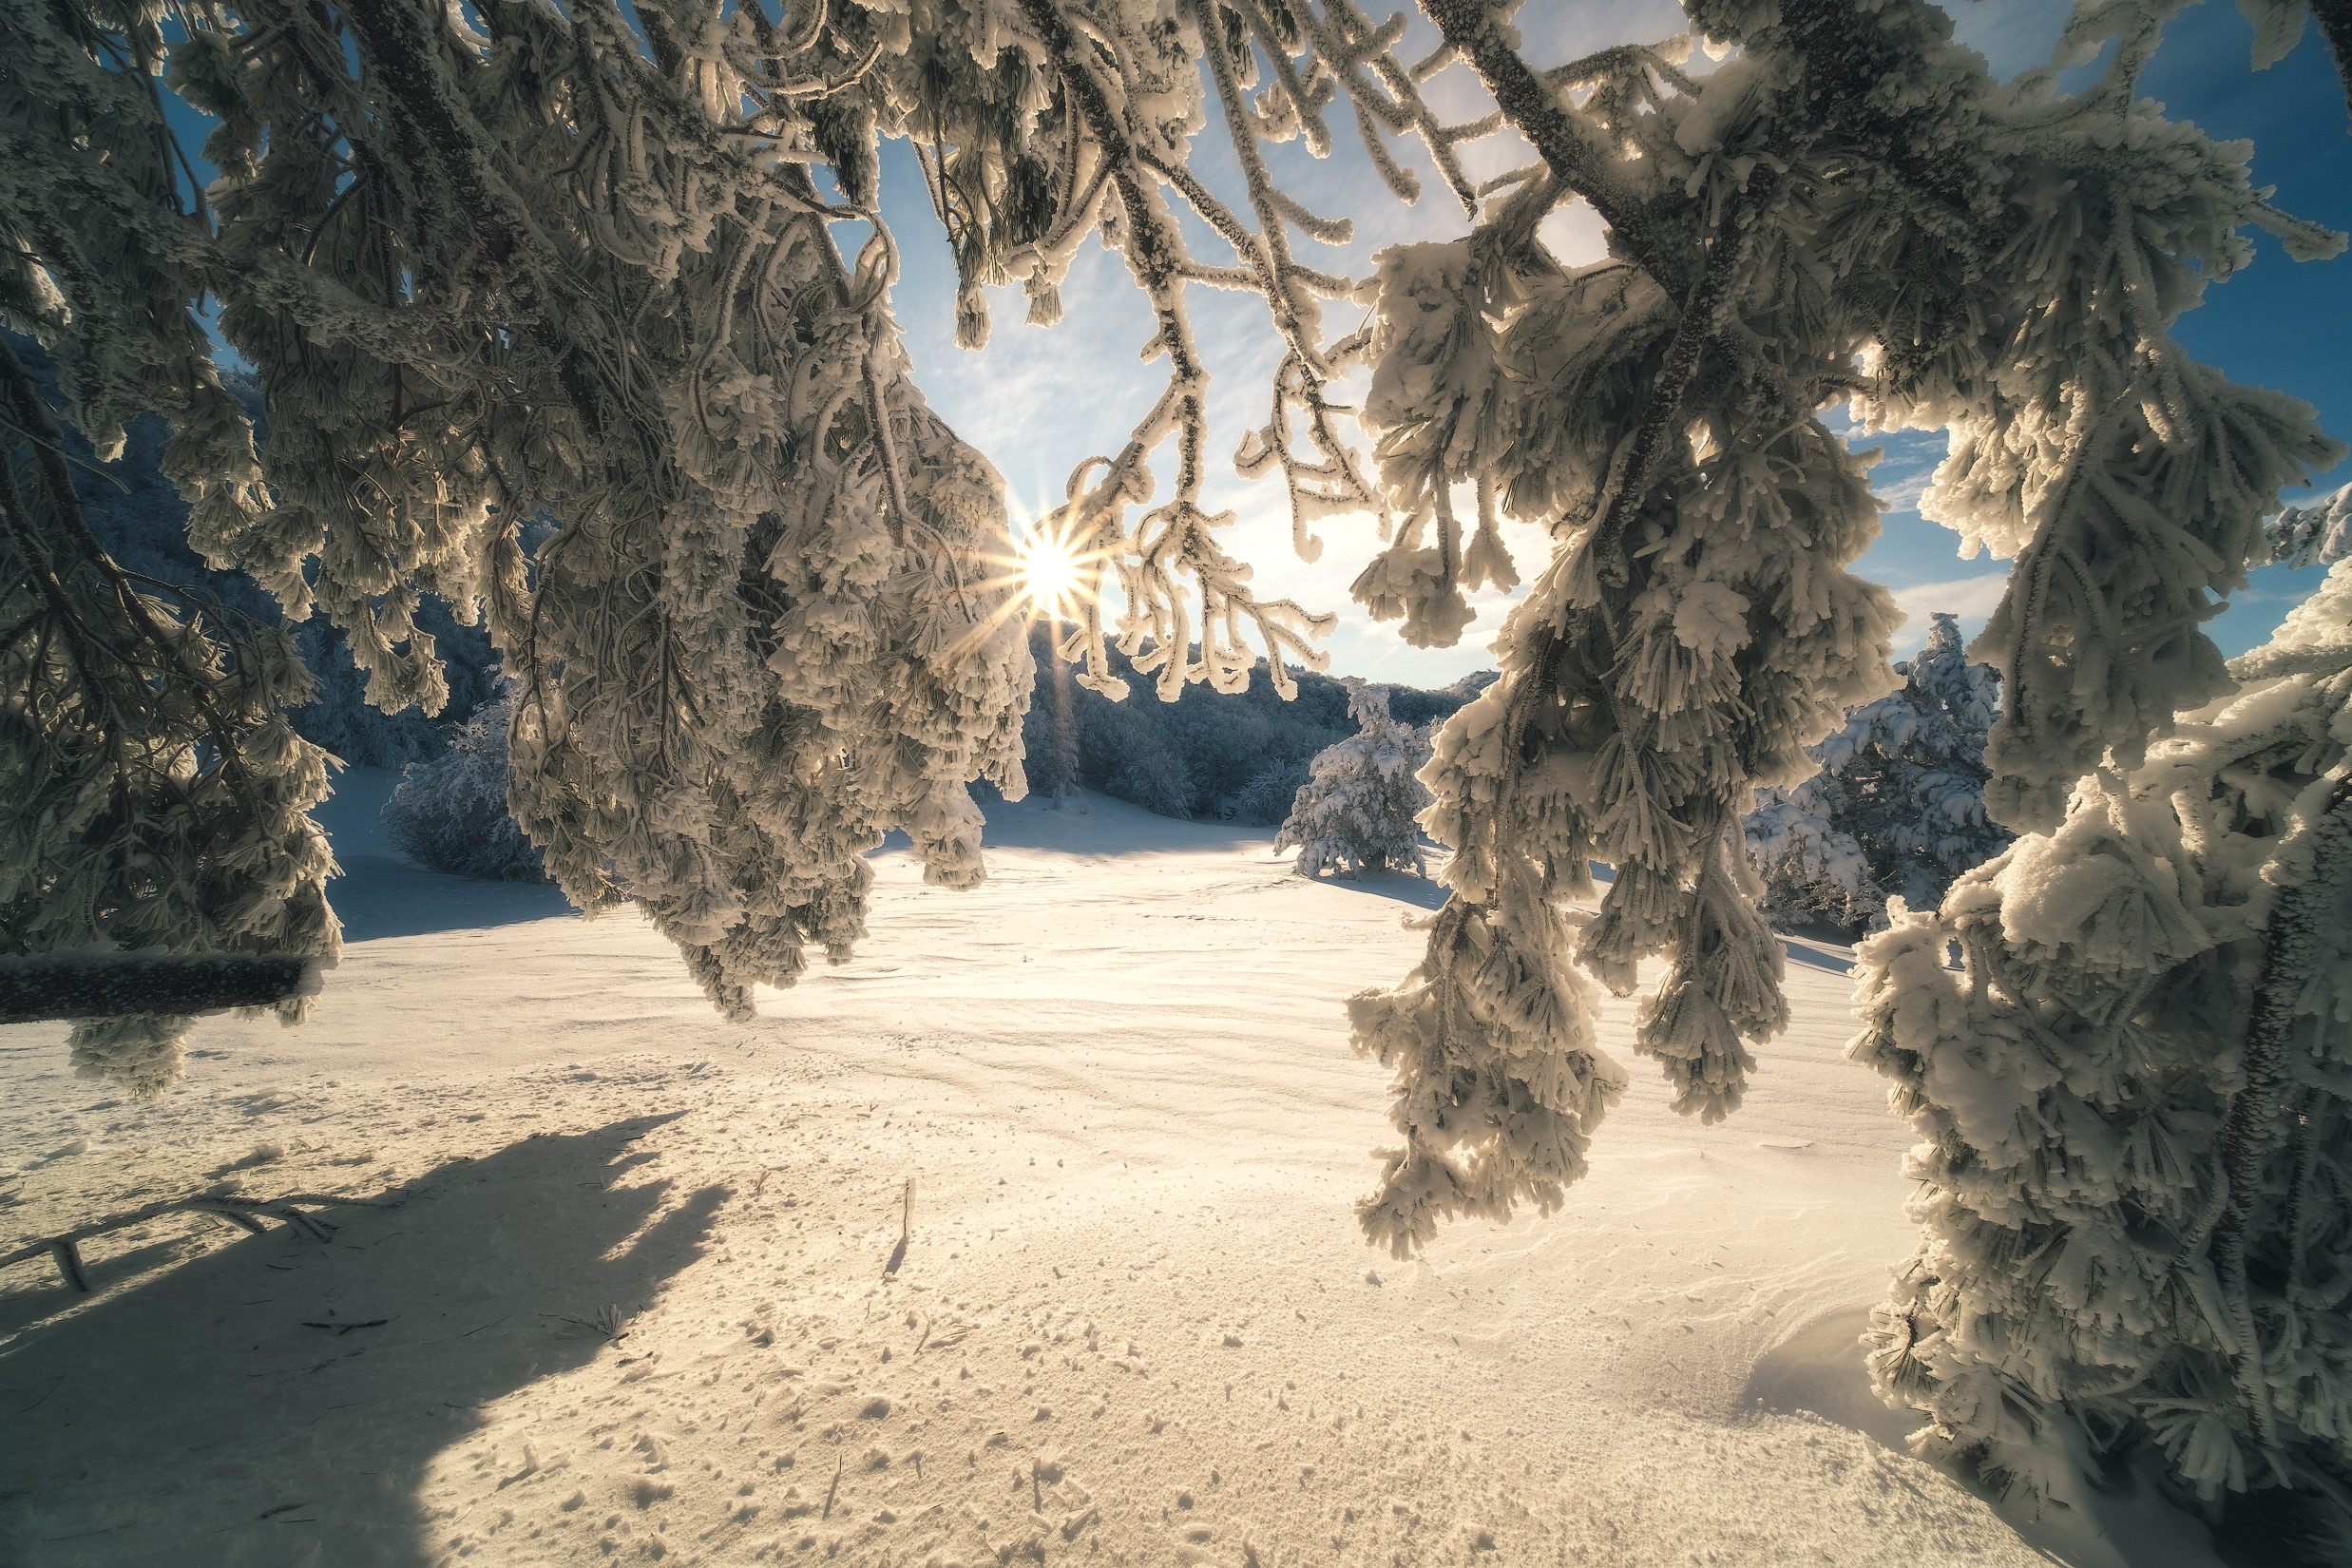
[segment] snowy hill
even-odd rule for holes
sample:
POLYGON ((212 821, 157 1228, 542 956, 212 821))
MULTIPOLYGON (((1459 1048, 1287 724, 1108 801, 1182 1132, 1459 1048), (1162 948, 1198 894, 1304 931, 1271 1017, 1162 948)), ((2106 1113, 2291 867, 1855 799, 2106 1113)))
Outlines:
MULTIPOLYGON (((881 851, 872 936, 857 961, 763 1000, 757 1024, 719 1022, 659 937, 625 913, 595 924, 550 912, 545 890, 456 883, 405 868, 365 833, 387 776, 357 774, 332 806, 354 939, 307 1027, 206 1021, 182 1086, 143 1105, 67 1076, 60 1024, 0 1028, 0 1215, 22 1239, 227 1178, 254 1195, 354 1195, 326 1244, 179 1216, 90 1245, 91 1297, 72 1295, 45 1261, 0 1270, 0 1407, 9 1411, 2 1557, 19 1564, 953 1563, 2036 1563, 2052 1543, 2078 1563, 2212 1563, 2190 1522, 2119 1510, 2114 1527, 2168 1531, 2116 1550, 2065 1519, 2017 1529, 1951 1480, 1888 1448, 1904 1424, 1868 1401, 1851 1338, 1912 1238, 1899 1162, 1908 1138, 1872 1076, 1840 1060, 1850 1024, 1839 953, 1808 944, 1788 980, 1797 1023, 1768 1054, 1747 1110, 1714 1129, 1673 1117, 1643 1071, 1559 1215, 1447 1230, 1423 1262, 1402 1266, 1362 1245, 1350 1209, 1388 1135, 1383 1071, 1349 1055, 1340 999, 1408 967, 1428 885, 1404 877, 1318 885, 1291 876, 1265 832, 1170 820, 1095 795, 1086 813, 994 808, 990 884, 968 895, 926 889, 907 854, 881 851), (911 1179, 911 1236, 890 1274, 911 1179)), ((1609 1035, 1629 1061, 1631 1004, 1612 1009, 1609 1035)))

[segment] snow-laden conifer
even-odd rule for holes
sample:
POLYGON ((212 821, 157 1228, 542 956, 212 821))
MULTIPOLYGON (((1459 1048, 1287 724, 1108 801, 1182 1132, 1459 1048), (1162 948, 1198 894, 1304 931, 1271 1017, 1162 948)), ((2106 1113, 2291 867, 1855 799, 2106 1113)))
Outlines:
POLYGON ((1836 825, 1846 799, 1838 779, 1819 773, 1798 786, 1757 790, 1754 807, 1742 820, 1748 853, 1762 884, 1761 906, 1776 927, 1792 923, 1824 923, 1856 934, 1883 923, 1885 889, 1872 874, 1868 856, 1854 835, 1836 825))
POLYGON ((2151 1442, 2201 1496, 2285 1483, 2338 1500, 2352 1467, 2352 1339, 2342 1311, 2352 1286, 2352 563, 2342 563, 2267 645, 2233 662, 2239 690, 2182 720, 2135 770, 2104 773, 2077 786, 2066 820, 1961 877, 1938 911, 1890 906, 1893 926, 1862 947, 1856 991, 1866 1027, 1851 1054, 1894 1080, 1893 1101, 1923 1138, 1910 1157, 1923 1240, 1872 1320, 1869 1364, 1883 1394, 1920 1412, 1923 1451, 1963 1459, 2021 1488, 2064 1491, 2084 1452, 2151 1442))
MULTIPOLYGON (((167 49, 157 8, 28 7, 11 15, 0 223, 7 224, 4 305, 58 354, 70 418, 109 453, 122 420, 162 411, 176 429, 164 468, 191 501, 193 544, 220 564, 242 564, 296 617, 320 608, 341 625, 372 699, 431 711, 447 691, 433 640, 415 621, 424 593, 485 618, 516 681, 512 808, 582 907, 609 908, 623 891, 678 945, 716 1003, 741 1015, 755 985, 790 983, 809 944, 846 955, 863 922, 864 851, 902 825, 930 876, 967 887, 980 873, 977 817, 963 782, 979 774, 1020 794, 1019 721, 1030 673, 1007 583, 986 562, 1005 552, 1001 485, 914 393, 886 307, 896 260, 887 232, 846 262, 829 226, 867 206, 829 203, 786 155, 813 131, 800 108, 817 83, 848 86, 872 66, 893 25, 851 10, 779 37, 762 12, 680 21, 649 8, 636 26, 603 6, 490 5, 478 16, 410 0, 341 10, 262 4, 181 7, 187 36, 167 49), (170 143, 147 74, 220 121, 205 150, 222 176, 184 212, 170 143), (253 364, 273 415, 258 455, 188 307, 209 289, 221 299, 220 330, 253 364), (526 524, 556 525, 528 573, 521 553, 526 524)), ((324 847, 299 809, 318 796, 299 784, 271 796, 269 834, 318 844, 294 873, 329 936, 263 914, 298 891, 233 834, 192 841, 163 864, 205 867, 259 942, 332 942, 323 902, 324 847)), ((224 779, 255 778, 265 765, 324 779, 316 754, 263 744, 292 689, 276 691, 265 660, 237 660, 250 715, 210 731, 224 779)), ((64 928, 62 912, 11 923, 10 942, 27 951, 110 933, 64 928)), ((171 942, 247 939, 159 903, 171 942)), ((75 831, 63 815, 10 856, 30 874, 75 831)), ((229 659, 211 623, 188 620, 189 668, 229 659)), ((53 756, 28 762, 41 789, 82 790, 53 756)), ((75 690, 57 710, 79 730, 99 699, 75 690)))
MULTIPOLYGON (((0 951, 11 956, 123 952, 278 953, 333 962, 340 934, 322 889, 335 866, 326 839, 305 813, 328 792, 328 757, 289 727, 284 713, 313 687, 291 637, 195 590, 125 570, 105 553, 83 515, 67 465, 62 432, 21 359, 0 340, 0 951)), ((142 1096, 161 1092, 179 1073, 186 1016, 137 1013, 75 1023, 67 1040, 77 1073, 113 1080, 142 1096)), ((307 1012, 308 997, 292 997, 275 1009, 290 1024, 307 1012)))
POLYGON ((1360 681, 1350 681, 1348 710, 1358 733, 1319 752, 1310 761, 1309 782, 1299 787, 1275 840, 1274 850, 1297 849, 1294 874, 1312 878, 1327 870, 1348 876, 1395 870, 1425 874, 1416 818, 1430 797, 1414 774, 1427 757, 1426 744, 1412 728, 1391 717, 1386 689, 1360 681))
POLYGON ((1858 932, 1881 925, 1887 898, 1900 895, 1912 908, 1934 908, 1952 878, 1987 859, 2009 842, 2010 835, 1988 818, 1983 800, 1986 734, 1998 714, 1998 679, 1989 666, 1967 661, 1954 615, 1934 613, 1923 651, 1894 667, 1904 684, 1849 715, 1844 726, 1810 750, 1822 771, 1793 788, 1761 790, 1744 824, 1749 849, 1766 887, 1766 909, 1776 916, 1822 918, 1858 932))

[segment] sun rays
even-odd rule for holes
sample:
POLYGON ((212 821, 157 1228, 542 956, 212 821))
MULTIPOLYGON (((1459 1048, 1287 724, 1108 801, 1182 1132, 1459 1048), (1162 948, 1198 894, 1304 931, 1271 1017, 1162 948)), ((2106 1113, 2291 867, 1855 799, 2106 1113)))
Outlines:
POLYGON ((1047 534, 1032 533, 1022 543, 1020 560, 1020 577, 1026 599, 1049 616, 1059 617, 1070 607, 1080 587, 1080 572, 1079 559, 1067 541, 1047 534))
POLYGON ((994 609, 964 634, 948 652, 951 658, 988 636, 1009 620, 1076 621, 1084 619, 1086 608, 1100 597, 1101 575, 1107 561, 1106 551, 1083 549, 1076 536, 1045 524, 1031 522, 1018 534, 1007 538, 1003 553, 991 551, 980 556, 987 570, 973 586, 984 593, 1003 593, 994 609))

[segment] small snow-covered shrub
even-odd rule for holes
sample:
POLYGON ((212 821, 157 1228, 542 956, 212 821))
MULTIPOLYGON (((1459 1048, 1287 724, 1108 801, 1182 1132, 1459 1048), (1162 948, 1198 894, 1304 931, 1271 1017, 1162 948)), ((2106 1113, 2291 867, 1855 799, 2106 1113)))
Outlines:
POLYGON ((527 839, 509 813, 507 736, 512 698, 501 698, 457 728, 446 755, 431 762, 411 764, 379 816, 395 847, 430 870, 488 880, 534 882, 546 880, 541 850, 527 839))
POLYGON ((1298 848, 1294 873, 1310 878, 1329 869, 1347 875, 1395 869, 1425 875, 1415 817, 1429 800, 1428 793, 1413 774, 1428 754, 1425 738, 1391 717, 1386 689, 1350 682, 1349 710, 1360 732, 1320 752, 1310 763, 1309 781, 1297 791, 1291 812, 1278 832, 1274 849, 1298 848))
POLYGON ((1755 807, 1743 821, 1748 849, 1765 887, 1764 911, 1776 926, 1815 921, 1859 932, 1882 922, 1885 896, 1871 873, 1864 847, 1838 824, 1845 793, 1837 780, 1824 773, 1795 787, 1758 789, 1755 807))
POLYGON ((1277 825, 1287 817, 1311 759, 1271 761, 1254 774, 1233 799, 1232 815, 1238 820, 1277 825))

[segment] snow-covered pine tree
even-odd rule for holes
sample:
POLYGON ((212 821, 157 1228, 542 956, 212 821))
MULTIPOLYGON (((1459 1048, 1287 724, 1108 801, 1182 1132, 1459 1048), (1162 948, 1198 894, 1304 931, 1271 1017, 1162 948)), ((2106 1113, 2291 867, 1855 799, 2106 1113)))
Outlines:
MULTIPOLYGON (((124 418, 157 411, 175 428, 165 466, 193 504, 196 545, 252 572, 298 618, 316 606, 341 627, 379 705, 437 704, 445 676, 416 609, 428 592, 484 619, 516 679, 513 807, 570 895, 592 911, 629 890, 727 1012, 744 1012, 752 985, 789 981, 810 942, 840 957, 862 926, 865 844, 903 824, 945 882, 980 875, 965 777, 993 776, 1016 793, 1022 672, 996 476, 921 406, 888 316, 898 241, 878 211, 880 137, 910 142, 966 284, 958 314, 967 342, 986 335, 983 283, 1023 278, 1034 322, 1059 318, 1059 279, 1090 232, 1120 250, 1151 305, 1170 383, 1120 452, 1082 464, 1049 527, 1125 593, 1118 644, 1169 698, 1192 681, 1240 690, 1261 644, 1278 692, 1330 620, 1252 595, 1204 510, 1205 375, 1183 304, 1191 283, 1255 292, 1283 343, 1272 423, 1249 442, 1243 467, 1284 476, 1304 552, 1313 516, 1377 504, 1323 392, 1362 356, 1363 337, 1325 343, 1318 302, 1354 289, 1294 257, 1290 233, 1346 234, 1272 184, 1259 143, 1300 136, 1320 154, 1334 93, 1354 105, 1367 152, 1404 199, 1418 189, 1380 139, 1418 133, 1466 210, 1479 200, 1452 149, 1482 127, 1441 125, 1394 49, 1400 33, 1353 9, 1211 0, 917 0, 909 6, 551 6, 543 1, 95 5, 11 3, 0 89, 0 310, 60 354, 69 418, 110 455, 124 418), (230 342, 255 365, 273 415, 263 450, 212 367, 191 307, 209 292, 230 342), (157 81, 219 122, 204 149, 222 176, 208 193, 186 189, 157 81), (1209 104, 1242 164, 1247 212, 1224 205, 1185 165, 1209 104), (1233 264, 1195 259, 1169 201, 1200 216, 1233 264), (1175 494, 1150 509, 1156 453, 1174 443, 1175 494), (840 221, 871 233, 851 260, 829 238, 840 221), (523 530, 558 523, 526 572, 523 530)), ((1117 696, 1098 592, 1060 651, 1117 696)))
MULTIPOLYGON (((284 710, 307 697, 313 684, 289 634, 222 606, 208 594, 124 570, 99 545, 75 495, 62 432, 19 356, 0 338, 0 952, 11 957, 112 951, 281 954, 333 963, 340 932, 321 890, 335 865, 324 836, 305 814, 327 792, 327 757, 287 725, 284 710)), ((75 1071, 155 1094, 179 1075, 186 1015, 148 1013, 75 1022, 67 1038, 75 1071)), ((309 1001, 296 995, 276 1008, 284 1023, 298 1022, 309 1001)))
MULTIPOLYGON (((1796 783, 1846 706, 1884 693, 1890 603, 1841 569, 1876 528, 1858 466, 1811 412, 1842 397, 1876 426, 1943 428, 1953 445, 1921 509, 2017 561, 2010 592, 1975 649, 2001 674, 2005 705, 1988 744, 1987 816, 2024 836, 1999 866, 2039 868, 2097 817, 2117 846, 2108 890, 2003 917, 2098 930, 2082 963, 2167 966, 2207 939, 2165 913, 2155 884, 2211 831, 2189 788, 2175 842, 2121 802, 2182 712, 2225 699, 2235 681, 2198 625, 2265 550, 2259 529, 2279 490, 2341 457, 2304 406, 2194 365, 2167 335, 2173 318, 2252 254, 2242 228, 2268 228, 2300 259, 2337 254, 2343 239, 2276 213, 2247 182, 2245 146, 2218 144, 2133 93, 2171 0, 2085 0, 2069 19, 2055 67, 2108 62, 2088 91, 2061 97, 2050 70, 1997 85, 1928 5, 1691 0, 1696 28, 1738 53, 1700 80, 1664 50, 1619 49, 1538 74, 1499 15, 1470 0, 1425 6, 1541 159, 1465 243, 1388 251, 1380 279, 1370 423, 1391 507, 1444 516, 1451 485, 1553 530, 1557 553, 1497 642, 1504 678, 1440 735, 1428 826, 1456 851, 1425 962, 1400 986, 1351 1003, 1359 1048, 1396 1065, 1398 1148, 1360 1213, 1369 1237, 1408 1253, 1446 1216, 1553 1208, 1626 1078, 1594 1035, 1594 982, 1629 992, 1647 955, 1670 964, 1637 1018, 1636 1049, 1662 1059, 1680 1108, 1712 1119, 1737 1106, 1753 1041, 1780 1027, 1779 962, 1726 830, 1752 787, 1796 783), (1529 238, 1565 190, 1588 199, 1611 230, 1608 260, 1563 272, 1529 238), (1573 932, 1558 910, 1594 858, 1618 868, 1597 922, 1573 932)), ((2101 1446, 2154 1435, 2200 1483, 2345 1475, 2317 1314, 2265 1313, 2277 1273, 2253 1263, 2213 1295, 2215 1329, 2107 1280, 2096 1226, 2065 1246, 2082 1185, 2145 1179, 2214 1220, 2175 1261, 2179 1290, 2203 1291, 2200 1257, 2257 1233, 2251 1126, 2277 1099, 2260 1085, 2198 1123, 2125 1119, 2139 1061, 2110 1033, 2045 1029, 2038 972, 1928 983, 1941 947, 1915 931, 1903 975, 1872 998, 1884 1017, 1951 1035, 1905 1090, 1957 1128, 1923 1175, 1986 1201, 1963 1261, 1977 1291, 1940 1287, 1951 1335, 2012 1381, 1955 1383, 1936 1396, 1942 1447, 2034 1488, 2058 1483, 2026 1427, 2101 1446), (2145 1365, 2194 1361, 2200 1332, 2245 1357, 2183 1405, 2101 1403, 2091 1370, 2110 1360, 2127 1395, 2145 1365), (2019 1241, 2028 1212, 1999 1195, 2035 1186, 2055 1212, 2049 1247, 2019 1241), (2265 1364, 2311 1378, 2311 1396, 2266 1405, 2265 1364), (2083 1107, 2066 1119, 2016 1104, 2051 1083, 2083 1107), (1949 1014, 1933 994, 1984 1000, 1997 987, 2018 1007, 1949 1014)), ((2325 990, 2300 914, 2247 933, 2272 1014, 2325 990)), ((2208 1007, 2166 1019, 2224 1088, 2268 1026, 2208 1007)), ((2086 1021, 2129 1042, 2152 992, 2125 979, 2081 1001, 2086 1021)), ((1452 556, 1371 575, 1431 598, 1406 626, 1444 623, 1452 556)), ((2293 1267, 2326 1278, 2348 1260, 2338 1233, 2305 1225, 2293 1267)), ((2263 901, 2237 889, 2233 918, 2260 919, 2263 901)), ((1963 1221, 1934 1214, 1929 1251, 1963 1221)), ((2294 764, 2328 765, 2306 736, 2294 764)))
POLYGON ((1988 666, 1967 661, 1955 615, 1936 612, 1922 651, 1894 667, 1903 685, 1852 713, 1841 728, 1810 750, 1822 770, 1794 788, 1761 790, 1744 824, 1750 853, 1765 884, 1768 914, 1828 920, 1857 933, 1881 924, 1887 898, 1900 895, 1911 908, 1934 908, 1952 879, 2004 849, 2012 836, 1988 819, 1983 804, 1985 738, 1998 713, 1998 676, 1988 666))
POLYGON ((1297 789, 1289 817, 1280 825, 1273 850, 1297 849, 1294 874, 1311 878, 1327 870, 1349 877, 1393 870, 1426 875, 1416 819, 1431 797, 1414 774, 1427 757, 1426 741, 1390 716, 1387 690, 1356 679, 1348 682, 1349 713, 1358 733, 1321 751, 1310 760, 1309 781, 1297 789))
POLYGON ((1760 908, 1776 928, 1817 923, 1856 934, 1883 924, 1885 891, 1874 876, 1861 843, 1835 824, 1845 799, 1838 780, 1819 772, 1797 786, 1758 788, 1753 807, 1741 821, 1749 857, 1761 883, 1760 908))
POLYGON ((2331 254, 2341 240, 2273 212, 2247 183, 2244 148, 2218 145, 2132 93, 2169 5, 2103 2, 2077 12, 2063 43, 2067 62, 2121 40, 2097 86, 2062 98, 2046 72, 1997 85, 1932 6, 1692 0, 1695 27, 1737 53, 1704 79, 1684 73, 1673 49, 1616 49, 1539 76, 1495 12, 1463 0, 1425 8, 1540 158, 1466 241, 1385 253, 1367 407, 1392 509, 1443 518, 1452 485, 1553 531, 1557 553, 1497 642, 1504 676, 1440 735, 1430 829, 1457 850, 1426 962, 1403 986, 1352 1003, 1359 1046, 1399 1065, 1394 1120, 1406 1138, 1362 1214, 1373 1238, 1409 1251, 1445 1215, 1553 1207, 1624 1078, 1593 1035, 1593 982, 1630 992, 1645 956, 1671 962, 1641 1011, 1636 1048, 1662 1061, 1682 1109, 1718 1118, 1738 1104, 1753 1041, 1782 1026, 1778 948, 1758 915, 1734 824, 1753 787, 1794 784, 1814 770, 1805 751, 1886 688, 1891 601, 1842 569, 1877 530, 1862 468, 1813 411, 1846 398, 1873 421, 1950 429, 1955 446, 1923 509, 2021 559, 2016 587, 1979 648, 2002 672, 2007 703, 1991 737, 1990 812, 2015 828, 2047 822, 2075 780, 2106 758, 2129 768, 2177 707, 2212 699, 2228 679, 2196 623, 2245 568, 2276 489, 2336 455, 2302 406, 2189 363, 2164 334, 2170 318, 2249 254, 2240 227, 2270 227, 2300 256, 2331 254), (1535 223, 1573 191, 1611 226, 1611 258, 1565 272, 1533 241, 1535 223), (1596 859, 1617 868, 1596 922, 1573 934, 1558 909, 1596 859), (2144 279, 2112 296, 2098 278, 2144 279))
POLYGON ((2105 773, 2077 786, 2067 820, 1961 877, 1939 910, 1893 908, 1893 927, 1862 947, 1857 994, 1866 1026, 1851 1054, 1894 1080, 1893 1101, 1923 1137, 1910 1160, 1922 1244, 1871 1320, 1870 1368, 1889 1402, 1920 1410, 1923 1452, 1967 1460, 2004 1483, 2064 1492, 2088 1465, 2084 1450, 2159 1444, 2179 1477, 2209 1501, 2250 1486, 2290 1485, 2333 1506, 2341 1544, 2352 1476, 2352 562, 2342 562, 2266 646, 2233 662, 2238 691, 2182 719, 2135 770, 2105 773), (1955 941, 1967 966, 1946 966, 1955 941))
MULTIPOLYGON (((966 778, 984 774, 1020 792, 1018 722, 1030 682, 1007 586, 982 564, 1006 539, 1000 485, 913 393, 886 308, 893 250, 886 233, 847 264, 827 229, 870 206, 825 202, 790 149, 814 132, 803 107, 871 67, 892 23, 846 11, 781 36, 755 8, 726 18, 502 2, 472 14, 411 0, 345 7, 176 5, 182 42, 165 47, 163 6, 11 6, 0 111, 0 306, 59 356, 69 418, 111 457, 125 417, 157 411, 175 428, 163 465, 192 503, 194 544, 254 573, 297 619, 316 604, 341 625, 381 707, 438 706, 446 681, 414 615, 425 591, 487 619, 519 693, 513 806, 574 901, 600 909, 628 889, 727 1011, 745 1012, 752 985, 790 981, 811 941, 840 956, 861 929, 866 850, 892 824, 909 829, 935 879, 966 886, 981 874, 966 778), (273 417, 263 450, 220 379, 190 307, 208 290, 222 301, 221 331, 255 366, 273 417), (190 209, 153 78, 220 120, 205 149, 223 178, 190 209), (519 538, 538 517, 561 521, 526 577, 519 538)), ((299 663, 234 648, 213 619, 163 617, 44 516, 11 530, 61 558, 10 562, 16 599, 99 592, 82 620, 121 633, 121 664, 191 688, 168 738, 132 733, 165 722, 86 673, 105 661, 14 616, 11 654, 53 665, 48 732, 17 749, 29 797, 105 802, 124 745, 167 773, 201 728, 236 824, 182 813, 181 841, 144 845, 136 810, 89 818, 94 803, 32 817, 9 846, 11 950, 139 938, 206 948, 238 943, 332 951, 324 843, 300 813, 324 788, 318 752, 278 736, 299 663), (86 910, 105 879, 52 870, 70 856, 163 868, 86 910), (226 926, 176 887, 201 869, 226 926)), ((985 95, 966 90, 947 107, 985 114, 985 95)))

